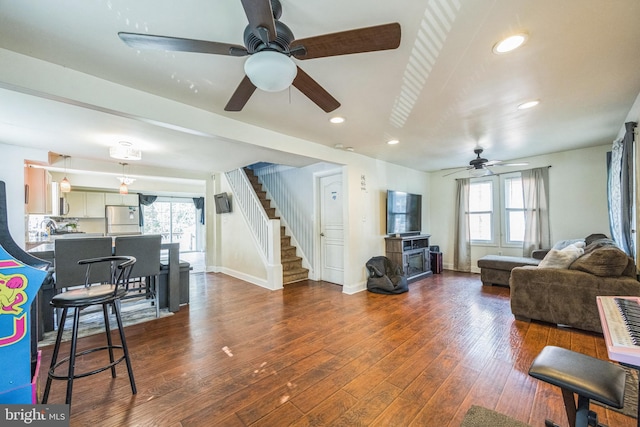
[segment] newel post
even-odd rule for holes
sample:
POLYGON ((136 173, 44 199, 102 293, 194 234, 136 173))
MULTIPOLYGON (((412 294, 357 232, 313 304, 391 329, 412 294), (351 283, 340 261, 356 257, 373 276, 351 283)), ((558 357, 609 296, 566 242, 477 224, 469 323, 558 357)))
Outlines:
POLYGON ((280 224, 280 219, 270 219, 267 224, 268 240, 267 267, 267 278, 270 290, 283 289, 283 270, 281 262, 281 247, 280 224))

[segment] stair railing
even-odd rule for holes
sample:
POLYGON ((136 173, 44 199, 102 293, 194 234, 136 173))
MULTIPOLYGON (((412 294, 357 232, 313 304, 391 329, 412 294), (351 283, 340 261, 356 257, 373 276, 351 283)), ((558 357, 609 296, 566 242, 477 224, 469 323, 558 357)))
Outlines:
POLYGON ((271 289, 281 289, 283 285, 283 280, 280 247, 280 220, 268 218, 264 208, 257 196, 253 187, 244 170, 238 169, 224 173, 234 194, 235 205, 239 206, 254 239, 267 270, 267 287, 271 289))

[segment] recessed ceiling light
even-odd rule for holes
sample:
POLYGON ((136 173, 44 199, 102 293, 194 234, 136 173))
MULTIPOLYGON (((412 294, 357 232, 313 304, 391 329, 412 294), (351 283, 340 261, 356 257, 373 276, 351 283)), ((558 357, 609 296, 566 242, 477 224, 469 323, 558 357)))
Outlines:
POLYGON ((527 41, 528 37, 527 33, 521 33, 506 38, 497 43, 493 47, 493 52, 497 54, 501 54, 510 52, 516 49, 521 46, 527 41))
POLYGON ((532 100, 519 104, 517 108, 517 109, 522 110, 532 108, 538 105, 541 102, 538 100, 532 100))
POLYGON ((329 121, 334 124, 339 124, 344 122, 345 120, 345 118, 344 117, 336 116, 331 118, 330 119, 329 121))
POLYGON ((386 144, 390 145, 394 145, 399 144, 399 140, 395 139, 392 139, 386 142, 388 143, 386 144))

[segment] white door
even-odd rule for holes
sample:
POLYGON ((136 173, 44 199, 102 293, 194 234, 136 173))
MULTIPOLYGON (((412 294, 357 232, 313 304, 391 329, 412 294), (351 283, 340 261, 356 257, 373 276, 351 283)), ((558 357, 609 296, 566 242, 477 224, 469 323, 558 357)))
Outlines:
POLYGON ((344 247, 343 200, 342 178, 341 174, 320 177, 320 218, 321 242, 321 267, 322 280, 342 285, 344 284, 343 271, 344 273, 344 247))

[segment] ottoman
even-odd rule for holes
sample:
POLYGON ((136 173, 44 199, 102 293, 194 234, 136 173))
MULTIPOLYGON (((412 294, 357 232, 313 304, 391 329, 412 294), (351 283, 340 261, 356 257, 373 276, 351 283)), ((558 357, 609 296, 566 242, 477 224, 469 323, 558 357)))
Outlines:
POLYGON ((484 285, 498 285, 509 286, 509 282, 511 271, 514 267, 527 266, 538 266, 540 259, 529 257, 506 256, 500 255, 485 255, 476 262, 481 271, 481 280, 484 285))

